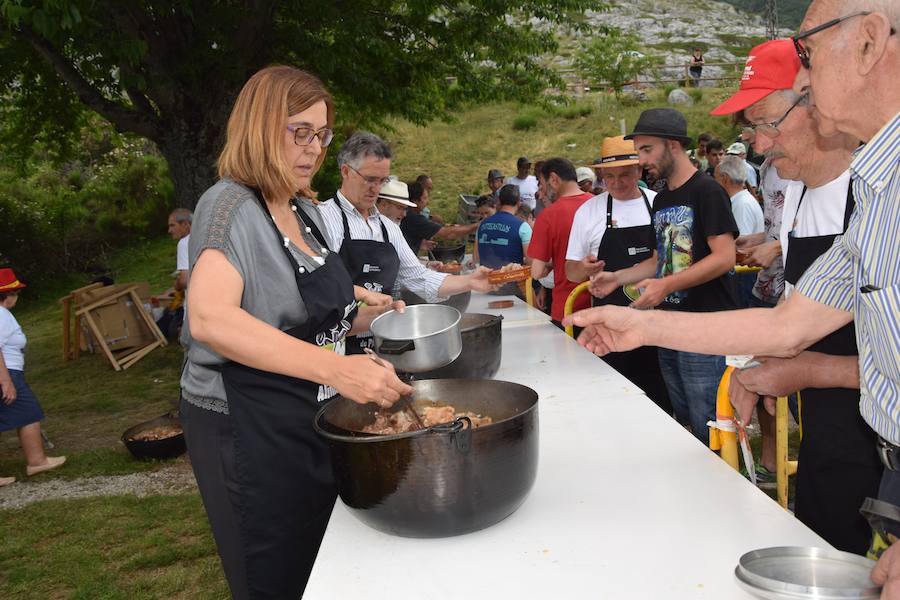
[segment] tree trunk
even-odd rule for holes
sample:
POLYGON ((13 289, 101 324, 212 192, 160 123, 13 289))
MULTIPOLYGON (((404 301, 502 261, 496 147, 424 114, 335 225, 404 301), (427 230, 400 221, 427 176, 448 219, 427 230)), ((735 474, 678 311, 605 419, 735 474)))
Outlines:
POLYGON ((167 133, 158 143, 161 152, 168 162, 170 175, 174 184, 174 206, 193 210, 201 195, 217 180, 216 161, 218 154, 218 144, 208 139, 209 136, 198 130, 185 125, 166 129, 167 133))

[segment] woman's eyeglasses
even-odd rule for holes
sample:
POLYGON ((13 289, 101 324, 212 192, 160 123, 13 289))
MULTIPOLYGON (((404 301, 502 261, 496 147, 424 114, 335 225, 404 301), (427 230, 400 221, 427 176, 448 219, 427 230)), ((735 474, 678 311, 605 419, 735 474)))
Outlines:
POLYGON ((294 143, 298 146, 306 146, 312 144, 314 139, 318 136, 321 148, 327 147, 333 139, 333 131, 328 128, 323 128, 318 130, 314 130, 310 127, 299 125, 288 125, 286 128, 294 134, 294 143))

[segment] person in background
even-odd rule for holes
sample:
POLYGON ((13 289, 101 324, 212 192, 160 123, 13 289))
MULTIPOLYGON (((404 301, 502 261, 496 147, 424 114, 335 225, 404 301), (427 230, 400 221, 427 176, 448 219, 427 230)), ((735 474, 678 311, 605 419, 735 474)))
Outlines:
MULTIPOLYGON (((611 271, 630 267, 653 255, 653 247, 646 243, 652 232, 651 215, 655 192, 640 188, 637 184, 641 171, 634 143, 618 136, 605 138, 602 143, 602 156, 599 162, 602 176, 607 183, 608 191, 587 201, 576 211, 566 253, 565 271, 568 279, 576 284, 586 281, 594 274, 605 269, 611 271)), ((672 415, 672 408, 659 367, 657 348, 647 347, 635 352, 610 354, 603 358, 607 363, 643 390, 647 396, 668 414, 672 415)), ((604 299, 594 298, 591 305, 615 304, 627 306, 634 300, 624 289, 608 295, 604 299)))
POLYGON ((702 74, 702 69, 705 62, 702 53, 702 48, 698 47, 694 47, 689 63, 689 71, 693 87, 699 87, 702 74))
POLYGON ((406 216, 399 224, 403 235, 413 252, 417 254, 422 247, 424 241, 432 241, 436 238, 446 240, 457 240, 464 238, 477 229, 478 223, 463 225, 454 224, 450 225, 442 225, 426 218, 422 213, 423 209, 427 207, 429 200, 429 195, 426 189, 420 184, 415 182, 408 185, 409 200, 416 206, 410 208, 406 216))
POLYGON ((707 149, 707 145, 713 138, 711 134, 704 132, 699 135, 697 139, 697 148, 690 151, 688 153, 689 158, 696 160, 698 164, 697 166, 698 170, 704 171, 708 168, 707 149))
MULTIPOLYGON (((0 432, 16 429, 26 463, 26 474, 31 476, 59 467, 67 460, 65 456, 45 456, 40 422, 45 417, 38 400, 24 378, 24 350, 27 340, 19 324, 10 311, 16 306, 21 290, 27 286, 19 281, 11 268, 1 268, 0 273, 0 432)), ((0 477, 0 487, 14 483, 16 477, 0 477)))
MULTIPOLYGON (((566 253, 575 213, 593 195, 582 191, 577 184, 575 166, 565 158, 552 158, 543 163, 540 173, 541 186, 552 203, 538 215, 527 254, 532 260, 532 278, 541 279, 552 273, 553 280, 551 319, 560 328, 566 300, 576 284, 567 279, 565 269, 566 253)), ((590 303, 589 295, 583 293, 576 302, 575 309, 586 308, 590 303)))
POLYGON ((499 189, 504 185, 504 177, 501 171, 497 169, 490 169, 487 175, 487 182, 490 193, 496 200, 499 189))
POLYGON ((398 225, 406 215, 409 208, 415 207, 414 203, 409 201, 408 190, 407 184, 401 181, 395 179, 391 179, 382 185, 376 201, 376 206, 381 214, 398 225))
POLYGON ((717 139, 713 139, 708 142, 706 154, 707 162, 707 167, 705 171, 710 177, 714 177, 715 173, 715 169, 725 155, 725 151, 723 143, 717 139))
POLYGON ((728 155, 717 166, 715 172, 715 179, 729 194, 731 201, 731 208, 741 236, 757 234, 764 232, 764 218, 761 207, 754 196, 745 187, 747 173, 744 160, 737 156, 728 155))
POLYGON ((747 172, 745 184, 748 191, 754 196, 756 196, 758 187, 758 174, 756 165, 753 164, 746 160, 747 154, 746 146, 740 142, 735 142, 728 147, 726 151, 726 156, 736 156, 742 160, 744 167, 747 172))
MULTIPOLYGON (((746 178, 747 174, 743 160, 736 156, 725 156, 716 168, 715 179, 727 192, 731 200, 732 213, 737 224, 740 236, 748 236, 762 234, 765 228, 763 212, 756 199, 746 188, 746 178)), ((745 308, 750 306, 752 295, 752 289, 756 281, 756 272, 745 272, 737 275, 738 296, 739 306, 745 308)))
MULTIPOLYGON (((423 187, 429 198, 432 196, 433 190, 433 180, 428 174, 421 174, 415 178, 415 182, 423 187)), ((444 224, 443 219, 438 215, 432 215, 429 207, 427 205, 424 209, 422 214, 427 218, 439 224, 444 224)))
POLYGON ((521 204, 518 187, 507 183, 500 189, 499 204, 495 213, 481 221, 477 228, 475 252, 476 261, 491 269, 497 269, 511 263, 516 263, 521 265, 530 264, 527 254, 528 247, 532 236, 532 227, 516 215, 521 204))
POLYGON ((529 174, 532 164, 529 158, 522 156, 517 159, 517 174, 506 179, 505 184, 512 184, 519 187, 521 201, 524 205, 529 206, 533 211, 536 207, 536 195, 538 191, 538 178, 529 174))
POLYGON ((602 173, 599 165, 603 157, 596 157, 590 165, 594 172, 595 178, 594 188, 592 192, 595 196, 606 191, 605 183, 603 180, 602 173))
POLYGON ((596 182, 596 176, 593 170, 589 167, 578 167, 576 170, 576 177, 578 181, 578 186, 583 192, 593 194, 593 190, 596 182))
POLYGON ((498 200, 496 196, 492 194, 485 194, 477 198, 475 204, 476 208, 476 212, 482 220, 486 219, 492 216, 497 212, 498 200))
POLYGON ((184 208, 177 208, 168 216, 168 232, 173 239, 177 241, 176 254, 176 269, 173 273, 174 280, 173 287, 162 294, 154 297, 156 301, 164 300, 169 303, 156 323, 162 333, 169 339, 177 339, 184 319, 184 300, 187 287, 189 274, 188 251, 192 219, 192 212, 184 208))
MULTIPOLYGON (((626 139, 633 139, 641 164, 654 176, 666 179, 668 188, 655 197, 653 207, 653 231, 646 243, 657 250, 651 257, 627 269, 597 272, 592 278, 591 293, 602 298, 628 284, 634 284, 641 294, 630 306, 637 308, 661 308, 653 313, 704 312, 735 308, 737 304, 731 273, 735 263, 735 242, 738 232, 726 191, 711 178, 692 167, 685 148, 690 143, 685 116, 673 108, 646 109, 640 116, 634 130, 626 139)), ((678 422, 690 426, 695 437, 707 446, 709 435, 707 422, 715 419, 716 394, 725 366, 724 355, 676 352, 659 345, 659 363, 678 422)), ((616 308, 606 306, 592 309, 596 311, 616 308)))

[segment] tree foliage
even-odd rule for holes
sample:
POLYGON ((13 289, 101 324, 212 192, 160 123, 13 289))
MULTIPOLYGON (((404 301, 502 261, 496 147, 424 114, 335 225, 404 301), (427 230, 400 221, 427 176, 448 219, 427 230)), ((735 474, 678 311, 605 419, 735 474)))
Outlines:
POLYGON ((154 141, 168 161, 178 205, 191 206, 214 178, 213 164, 221 144, 226 118, 237 92, 251 74, 266 64, 291 63, 319 75, 336 97, 341 134, 360 126, 379 125, 387 116, 401 116, 419 123, 445 116, 462 102, 534 97, 549 85, 559 85, 559 78, 538 59, 556 48, 552 27, 561 24, 578 29, 583 10, 604 8, 603 0, 473 0, 462 2, 431 0, 339 0, 324 2, 257 0, 0 0, 0 89, 7 99, 4 118, 12 122, 0 130, 5 142, 19 148, 33 139, 56 140, 62 153, 84 119, 85 108, 100 114, 122 132, 130 132, 154 141))
POLYGON ((648 73, 653 67, 651 59, 638 51, 639 38, 633 34, 624 32, 616 28, 611 27, 606 29, 606 36, 594 38, 582 45, 575 59, 575 64, 581 71, 613 88, 617 98, 620 94, 623 86, 637 80, 639 75, 648 73))

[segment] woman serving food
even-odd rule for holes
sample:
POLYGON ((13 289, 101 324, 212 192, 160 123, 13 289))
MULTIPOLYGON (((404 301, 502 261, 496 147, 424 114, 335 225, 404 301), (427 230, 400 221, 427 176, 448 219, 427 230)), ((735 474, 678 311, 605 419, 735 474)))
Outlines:
POLYGON ((183 340, 188 352, 182 379, 182 417, 190 457, 233 598, 295 598, 302 594, 336 497, 327 447, 314 433, 311 422, 321 402, 339 394, 354 401, 387 407, 413 389, 365 355, 343 356, 344 336, 367 329, 372 318, 391 306, 358 308, 351 279, 338 255, 328 250, 324 226, 310 199, 309 185, 331 140, 334 112, 331 97, 316 77, 290 66, 274 66, 255 73, 240 92, 228 122, 225 146, 218 160, 220 180, 202 195, 197 205, 190 244, 191 282, 183 340))

